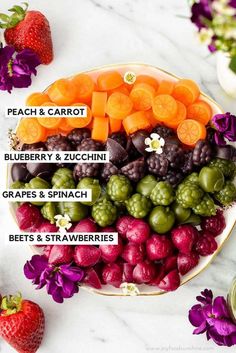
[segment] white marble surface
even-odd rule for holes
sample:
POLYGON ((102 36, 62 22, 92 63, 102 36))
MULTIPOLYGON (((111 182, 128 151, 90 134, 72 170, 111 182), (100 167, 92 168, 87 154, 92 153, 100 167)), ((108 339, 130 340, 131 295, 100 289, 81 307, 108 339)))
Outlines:
MULTIPOLYGON (((200 84, 203 90, 217 100, 226 110, 235 111, 236 103, 225 95, 218 85, 215 70, 215 57, 209 57, 207 50, 199 45, 192 26, 188 20, 182 19, 177 15, 188 15, 187 1, 168 0, 55 0, 31 0, 31 8, 38 9, 45 13, 51 23, 55 48, 55 61, 48 67, 41 67, 31 88, 14 91, 11 95, 0 92, 0 149, 6 148, 7 142, 6 134, 11 122, 3 119, 3 110, 6 105, 23 103, 26 95, 33 91, 41 90, 57 78, 96 66, 112 63, 136 61, 148 63, 158 66, 182 76, 193 78, 200 84)), ((17 232, 8 212, 7 205, 0 204, 1 237, 0 248, 0 292, 9 293, 21 290, 24 296, 39 303, 44 308, 47 322, 45 337, 39 353, 91 353, 95 351, 99 353, 128 351, 137 353, 165 351, 180 352, 194 352, 211 351, 234 352, 235 348, 219 348, 201 336, 192 336, 192 326, 188 323, 187 313, 199 291, 208 286, 218 295, 226 294, 231 278, 236 274, 236 261, 235 257, 236 241, 234 233, 220 254, 206 271, 176 292, 159 297, 115 298, 96 296, 83 291, 72 299, 65 302, 63 306, 55 303, 42 291, 34 291, 30 282, 23 277, 22 268, 25 260, 31 256, 30 248, 22 246, 5 246, 3 236, 10 232, 17 232)), ((0 12, 4 12, 15 1, 5 0, 0 5, 0 12)), ((0 340, 0 352, 9 353, 14 351, 0 340)), ((1 182, 5 178, 1 167, 1 182)))

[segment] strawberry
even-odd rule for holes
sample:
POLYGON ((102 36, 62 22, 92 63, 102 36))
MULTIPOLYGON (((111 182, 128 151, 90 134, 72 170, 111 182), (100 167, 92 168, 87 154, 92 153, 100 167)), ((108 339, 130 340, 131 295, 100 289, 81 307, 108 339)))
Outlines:
POLYGON ((3 23, 0 23, 0 28, 5 28, 4 36, 7 44, 15 47, 16 51, 20 51, 27 48, 33 50, 38 56, 42 64, 49 64, 53 59, 53 49, 51 33, 50 27, 49 23, 47 19, 41 12, 37 11, 28 11, 28 4, 25 3, 25 8, 18 6, 14 6, 10 11, 12 12, 11 16, 4 15, 4 19, 3 23))
POLYGON ((118 240, 118 244, 116 245, 100 245, 99 248, 101 251, 101 256, 103 261, 107 263, 114 262, 115 262, 118 257, 121 253, 123 249, 123 246, 121 238, 119 236, 118 240))
POLYGON ((128 227, 128 229, 126 235, 127 239, 131 242, 139 244, 143 243, 147 240, 150 235, 150 228, 148 224, 144 221, 140 219, 134 219, 130 224, 128 227))
POLYGON ((97 273, 96 272, 93 268, 89 268, 89 269, 85 271, 85 277, 83 279, 83 283, 84 283, 92 287, 97 289, 101 289, 101 282, 99 278, 97 273))
POLYGON ((192 253, 186 254, 179 253, 178 256, 177 261, 179 273, 182 275, 184 275, 187 273, 197 265, 199 261, 199 255, 195 253, 191 252, 192 253))
POLYGON ((110 263, 105 265, 102 272, 102 276, 104 283, 109 284, 115 287, 119 288, 121 284, 122 280, 122 272, 121 268, 118 264, 114 263, 110 263))
POLYGON ((165 273, 167 273, 177 268, 177 255, 173 255, 171 256, 166 258, 164 261, 163 265, 165 273))
POLYGON ((167 236, 163 236, 156 234, 155 234, 150 238, 148 239, 146 243, 146 247, 147 255, 150 260, 159 260, 171 255, 173 250, 173 246, 171 241, 167 236))
POLYGON ((177 270, 173 270, 167 274, 160 282, 158 286, 161 289, 165 291, 173 291, 177 289, 180 285, 180 278, 179 274, 177 270))
POLYGON ((139 244, 132 243, 128 243, 124 248, 122 255, 121 255, 123 259, 127 262, 132 265, 135 265, 144 260, 144 249, 143 244, 137 245, 139 244))
POLYGON ((14 348, 17 352, 22 353, 35 353, 38 349, 41 343, 43 336, 44 332, 45 324, 44 314, 41 308, 36 304, 28 300, 23 300, 20 294, 16 296, 3 297, 1 305, 0 320, 0 336, 14 348))
POLYGON ((154 265, 151 263, 145 262, 141 262, 136 265, 133 271, 133 276, 135 283, 141 284, 143 283, 147 283, 151 281, 152 281, 156 274, 156 270, 154 265))
POLYGON ((130 283, 133 282, 133 272, 134 266, 128 263, 123 263, 122 266, 123 269, 122 282, 126 282, 130 283))
POLYGON ((181 225, 171 231, 171 235, 173 243, 177 249, 181 252, 185 254, 189 254, 191 251, 193 246, 196 242, 198 240, 199 234, 198 230, 193 226, 188 224, 184 225, 181 225))
POLYGON ((72 247, 68 245, 54 245, 50 251, 49 259, 49 263, 57 265, 59 264, 68 263, 72 261, 73 259, 73 252, 74 254, 73 247, 72 247))
POLYGON ((91 245, 77 245, 74 252, 74 260, 77 265, 83 267, 87 267, 95 265, 99 260, 101 256, 101 250, 95 246, 91 245))

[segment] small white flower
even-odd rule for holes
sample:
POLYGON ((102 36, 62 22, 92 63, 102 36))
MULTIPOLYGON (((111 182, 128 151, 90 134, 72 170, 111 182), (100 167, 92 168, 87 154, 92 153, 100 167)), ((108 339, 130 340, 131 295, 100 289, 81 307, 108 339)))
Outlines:
POLYGON ((72 224, 71 222, 70 224, 71 219, 68 214, 64 214, 64 216, 62 215, 57 215, 54 217, 56 220, 56 226, 59 227, 59 231, 62 232, 71 228, 72 224))
POLYGON ((136 74, 133 72, 129 71, 125 73, 124 76, 124 82, 131 85, 134 84, 135 80, 136 82, 136 74))
POLYGON ((202 28, 199 33, 198 36, 201 43, 205 43, 207 45, 211 44, 213 36, 214 36, 214 33, 212 29, 210 29, 202 28))
POLYGON ((133 283, 129 283, 125 282, 121 284, 120 287, 125 295, 134 296, 136 296, 141 293, 140 292, 136 285, 133 283))
POLYGON ((148 152, 157 152, 155 153, 160 154, 163 152, 163 148, 162 148, 165 144, 165 140, 156 133, 153 133, 149 136, 151 137, 146 138, 144 142, 145 142, 145 145, 150 146, 145 149, 148 152))

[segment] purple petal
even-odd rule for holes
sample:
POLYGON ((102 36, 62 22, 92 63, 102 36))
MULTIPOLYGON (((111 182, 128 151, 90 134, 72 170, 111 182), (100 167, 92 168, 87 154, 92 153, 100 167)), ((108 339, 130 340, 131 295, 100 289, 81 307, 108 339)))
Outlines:
POLYGON ((41 275, 41 273, 45 270, 48 265, 48 261, 46 257, 45 256, 35 255, 33 255, 30 261, 27 261, 24 267, 24 273, 26 277, 26 278, 31 279, 36 278, 36 277, 41 275))
POLYGON ((25 88, 30 86, 32 82, 31 77, 28 75, 24 75, 20 76, 13 76, 12 78, 13 86, 16 88, 25 88))
POLYGON ((217 131, 214 133, 214 138, 217 145, 221 146, 225 146, 226 144, 226 142, 225 142, 223 134, 222 134, 217 131))
POLYGON ((81 269, 80 268, 67 265, 61 265, 60 268, 62 274, 69 279, 74 282, 80 282, 82 279, 84 275, 84 271, 81 269))
POLYGON ((224 297, 220 296, 219 296, 215 298, 213 303, 212 314, 217 318, 222 317, 226 318, 230 318, 230 317, 226 301, 224 297))
POLYGON ((230 117, 230 113, 228 112, 224 114, 216 114, 212 119, 212 123, 216 130, 218 130, 220 132, 224 132, 228 130, 230 123, 231 118, 230 117))
POLYGON ((198 327, 205 321, 205 316, 203 315, 202 308, 200 304, 196 304, 198 305, 193 306, 189 312, 189 316, 188 317, 190 322, 193 326, 198 327))
POLYGON ((200 302, 205 305, 206 304, 211 304, 212 302, 213 294, 211 290, 205 289, 205 290, 201 292, 201 295, 203 296, 197 296, 196 299, 200 302))
POLYGON ((193 334, 201 334, 205 332, 206 332, 207 328, 207 324, 205 320, 200 326, 193 331, 193 334))
POLYGON ((234 333, 228 336, 224 337, 224 341, 226 346, 231 347, 231 346, 236 344, 236 334, 234 333))
POLYGON ((214 327, 217 333, 222 336, 227 336, 233 333, 236 333, 236 325, 231 322, 230 320, 226 319, 218 319, 211 317, 213 318, 209 318, 207 321, 209 325, 214 327))
POLYGON ((3 64, 8 64, 8 63, 12 58, 15 52, 15 48, 12 46, 6 46, 2 48, 0 48, 0 62, 1 66, 3 64))
POLYGON ((228 4, 230 6, 234 8, 236 8, 236 0, 230 0, 228 4))
POLYGON ((217 333, 216 329, 214 328, 216 327, 210 327, 208 330, 208 334, 211 339, 213 339, 213 340, 217 345, 221 345, 219 346, 225 345, 224 337, 223 337, 217 333))
POLYGON ((202 0, 200 1, 196 3, 196 2, 192 5, 191 12, 192 12, 191 21, 197 26, 199 30, 204 27, 206 27, 206 25, 204 21, 204 19, 212 20, 212 16, 211 12, 212 12, 210 5, 210 2, 207 0, 202 0))

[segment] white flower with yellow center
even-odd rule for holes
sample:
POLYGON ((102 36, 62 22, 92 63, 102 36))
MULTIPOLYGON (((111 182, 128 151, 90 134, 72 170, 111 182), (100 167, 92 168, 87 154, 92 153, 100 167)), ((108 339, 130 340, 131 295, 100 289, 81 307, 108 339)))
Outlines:
POLYGON ((124 82, 131 85, 135 83, 136 79, 136 74, 133 72, 129 71, 125 73, 124 76, 124 82))
POLYGON ((163 151, 163 147, 165 144, 165 140, 156 133, 153 133, 149 136, 151 137, 146 138, 144 142, 145 142, 145 145, 150 146, 145 149, 148 152, 156 152, 157 154, 161 154, 163 151))
POLYGON ((140 294, 140 292, 136 285, 133 283, 129 283, 125 282, 121 284, 120 287, 121 288, 123 293, 128 296, 128 295, 131 296, 136 296, 140 294))
POLYGON ((214 33, 212 29, 210 29, 202 28, 198 34, 199 39, 201 43, 203 43, 207 45, 211 44, 213 36, 214 36, 214 33))
POLYGON ((57 215, 54 217, 56 221, 56 226, 59 227, 59 231, 61 232, 66 231, 71 228, 72 225, 71 220, 71 219, 68 214, 64 214, 64 216, 62 215, 57 215))
POLYGON ((236 12, 234 7, 229 6, 229 0, 218 0, 213 2, 212 3, 212 8, 221 15, 232 16, 234 16, 236 12))

